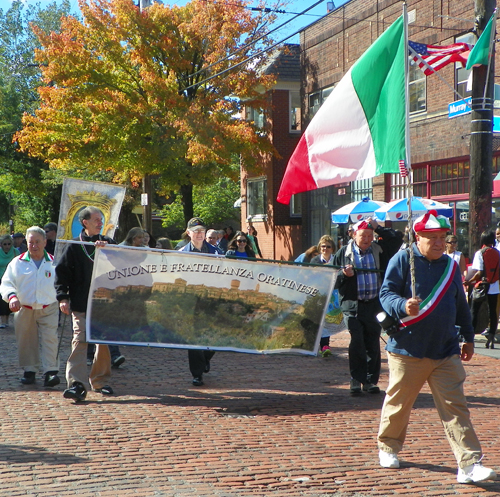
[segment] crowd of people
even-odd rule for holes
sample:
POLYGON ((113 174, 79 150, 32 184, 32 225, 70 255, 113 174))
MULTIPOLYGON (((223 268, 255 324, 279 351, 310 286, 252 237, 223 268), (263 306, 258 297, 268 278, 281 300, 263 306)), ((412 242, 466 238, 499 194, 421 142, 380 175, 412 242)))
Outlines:
MULTIPOLYGON (((349 238, 337 247, 333 238, 327 234, 296 259, 296 263, 330 266, 337 269, 334 287, 337 291, 345 325, 350 335, 348 354, 351 395, 380 394, 381 352, 380 348, 381 324, 388 321, 386 347, 389 370, 389 383, 382 408, 378 439, 380 466, 387 468, 400 468, 398 454, 403 447, 413 405, 424 383, 429 385, 447 437, 458 464, 457 481, 463 484, 497 478, 495 472, 481 464, 482 450, 472 425, 463 389, 466 374, 461 361, 470 361, 474 353, 474 325, 481 307, 472 301, 472 318, 467 299, 467 289, 480 283, 485 285, 489 312, 488 340, 492 347, 498 323, 500 256, 500 231, 483 233, 481 240, 482 248, 475 254, 471 269, 467 270, 464 257, 457 249, 457 238, 450 234, 450 221, 431 210, 416 220, 413 226, 415 242, 404 241, 402 233, 379 225, 376 220, 370 218, 350 226, 349 238)), ((1 329, 8 325, 9 313, 15 313, 14 322, 20 368, 24 371, 21 384, 35 384, 37 372, 43 371, 45 388, 59 385, 59 341, 57 333, 60 312, 71 316, 73 333, 71 351, 67 361, 65 398, 83 402, 89 388, 104 395, 112 395, 111 368, 120 366, 125 360, 117 347, 100 344, 91 347, 86 340, 86 314, 96 248, 117 242, 101 234, 103 223, 102 213, 97 207, 89 206, 78 213, 82 229, 75 243, 67 244, 56 264, 53 256, 58 226, 54 223, 28 229, 25 236, 17 233, 0 237, 0 257, 1 329)), ((182 242, 175 247, 181 252, 224 255, 230 258, 255 259, 262 256, 255 229, 250 223, 245 231, 208 229, 202 218, 196 217, 188 221, 182 242)), ((203 386, 203 374, 209 372, 214 350, 188 348, 188 360, 193 386, 203 386)), ((173 250, 169 238, 154 239, 146 230, 137 227, 131 229, 120 245, 173 250)), ((324 328, 319 347, 329 347, 331 338, 324 328)))
MULTIPOLYGON (((44 386, 55 386, 59 384, 59 349, 57 330, 61 313, 71 316, 73 330, 72 349, 66 365, 66 379, 68 387, 64 392, 64 397, 79 401, 86 399, 88 387, 106 396, 115 393, 110 385, 111 369, 120 367, 126 360, 117 345, 97 345, 86 342, 86 312, 94 259, 95 247, 116 244, 114 240, 101 234, 103 223, 102 213, 97 207, 89 206, 78 213, 82 229, 77 239, 82 244, 69 244, 64 248, 60 260, 55 263, 54 256, 58 227, 56 223, 48 223, 42 228, 36 226, 28 229, 25 235, 18 233, 0 236, 0 294, 0 329, 8 326, 10 313, 14 313, 14 325, 18 347, 20 366, 24 372, 21 383, 27 385, 36 383, 36 373, 41 370, 45 376, 44 386), (91 368, 87 375, 87 365, 91 368)), ((247 232, 235 231, 230 226, 222 230, 207 229, 202 219, 194 218, 189 221, 181 242, 175 249, 185 252, 198 252, 254 259, 262 256, 258 243, 257 232, 251 224, 247 224, 247 232)), ((133 227, 119 245, 133 247, 146 247, 173 251, 171 240, 166 237, 155 238, 147 231, 140 227, 133 227)), ((189 365, 195 387, 204 385, 203 374, 210 370, 211 351, 188 350, 189 365)))

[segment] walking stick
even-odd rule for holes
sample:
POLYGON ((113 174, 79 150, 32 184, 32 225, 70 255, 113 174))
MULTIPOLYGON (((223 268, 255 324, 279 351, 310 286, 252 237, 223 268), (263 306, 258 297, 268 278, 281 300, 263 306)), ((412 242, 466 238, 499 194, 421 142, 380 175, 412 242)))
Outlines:
POLYGON ((63 312, 64 316, 63 319, 63 323, 61 327, 61 332, 58 343, 58 347, 56 359, 56 361, 59 357, 60 350, 63 337, 64 333, 64 329, 66 322, 67 315, 64 313, 63 312))

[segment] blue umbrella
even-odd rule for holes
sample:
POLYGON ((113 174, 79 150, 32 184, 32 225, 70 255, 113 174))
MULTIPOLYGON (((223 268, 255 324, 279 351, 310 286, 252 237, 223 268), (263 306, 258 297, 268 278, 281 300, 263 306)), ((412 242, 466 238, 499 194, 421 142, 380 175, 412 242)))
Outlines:
MULTIPOLYGON (((429 210, 436 210, 438 214, 449 218, 453 217, 453 208, 448 205, 430 199, 418 197, 412 197, 411 207, 412 209, 412 218, 413 220, 424 214, 429 210)), ((375 213, 376 218, 381 221, 408 221, 408 211, 407 198, 395 200, 376 210, 375 213)))
POLYGON ((368 197, 364 197, 362 200, 350 203, 340 208, 332 213, 332 222, 340 224, 352 222, 355 223, 369 217, 374 217, 374 211, 387 204, 384 202, 370 200, 368 197))

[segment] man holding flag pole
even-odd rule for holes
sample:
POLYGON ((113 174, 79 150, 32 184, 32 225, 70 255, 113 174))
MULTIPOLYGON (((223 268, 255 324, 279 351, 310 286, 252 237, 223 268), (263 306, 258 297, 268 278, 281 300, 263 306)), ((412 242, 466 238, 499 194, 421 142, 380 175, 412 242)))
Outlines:
MULTIPOLYGON (((429 383, 448 438, 459 466, 457 480, 460 484, 496 479, 495 471, 481 465, 482 451, 471 423, 463 388, 466 374, 461 361, 471 361, 474 351, 474 344, 470 313, 466 301, 457 264, 444 254, 444 239, 450 227, 448 220, 429 212, 415 223, 417 244, 410 235, 410 250, 401 252, 392 259, 380 295, 383 308, 397 321, 388 343, 390 378, 384 405, 378 439, 380 465, 387 468, 399 468, 398 453, 402 447, 413 403, 424 383, 429 383), (466 339, 460 348, 459 330, 466 339)), ((402 15, 368 49, 340 81, 306 129, 289 161, 277 198, 279 202, 288 203, 293 194, 345 182, 368 178, 384 173, 397 173, 400 165, 407 177, 408 216, 411 234, 412 175, 410 161, 408 94, 408 62, 407 7, 404 1, 402 15)))

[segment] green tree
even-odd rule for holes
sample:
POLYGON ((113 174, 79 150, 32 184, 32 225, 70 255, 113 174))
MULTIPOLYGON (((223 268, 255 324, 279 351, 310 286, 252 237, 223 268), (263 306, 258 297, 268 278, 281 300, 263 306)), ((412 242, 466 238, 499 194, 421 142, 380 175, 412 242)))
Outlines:
POLYGON ((6 222, 10 216, 9 207, 15 207, 14 217, 16 230, 35 224, 42 224, 50 220, 55 220, 59 205, 60 186, 46 177, 50 166, 41 159, 29 156, 19 150, 17 143, 12 140, 14 133, 22 128, 21 116, 24 112, 33 113, 38 106, 38 96, 37 89, 42 83, 40 70, 35 60, 35 49, 41 46, 31 27, 35 23, 40 31, 48 33, 58 29, 61 17, 70 11, 69 1, 65 0, 59 5, 54 2, 43 9, 38 5, 27 5, 20 1, 15 0, 7 11, 0 10, 0 222, 6 222))
POLYGON ((238 154, 250 165, 259 163, 263 153, 273 150, 270 140, 251 123, 235 118, 245 101, 264 109, 269 106, 264 93, 274 81, 260 70, 264 63, 263 57, 234 69, 230 68, 257 52, 259 48, 249 42, 265 34, 270 13, 253 15, 241 0, 222 2, 211 0, 194 0, 183 7, 154 4, 143 13, 129 0, 99 0, 88 4, 81 0, 80 6, 83 22, 69 16, 63 20, 61 33, 48 35, 41 30, 36 31, 44 48, 37 53, 37 60, 42 64, 46 86, 40 88, 41 106, 34 114, 24 114, 24 129, 16 135, 22 150, 48 161, 51 167, 69 174, 90 174, 103 169, 115 173, 114 181, 138 183, 144 174, 158 174, 166 188, 181 193, 185 221, 193 215, 193 186, 211 184, 222 176, 235 179, 232 164, 234 155, 238 154), (207 82, 207 76, 220 74, 207 82))
MULTIPOLYGON (((233 203, 240 197, 240 183, 229 178, 222 177, 217 179, 215 183, 206 186, 198 185, 193 188, 193 210, 196 216, 201 217, 208 226, 215 226, 225 223, 229 219, 239 218, 239 210, 237 215, 233 203)), ((184 207, 181 196, 177 195, 174 201, 163 208, 162 215, 164 217, 163 224, 166 227, 173 227, 184 230, 186 225, 184 215, 184 207)))

